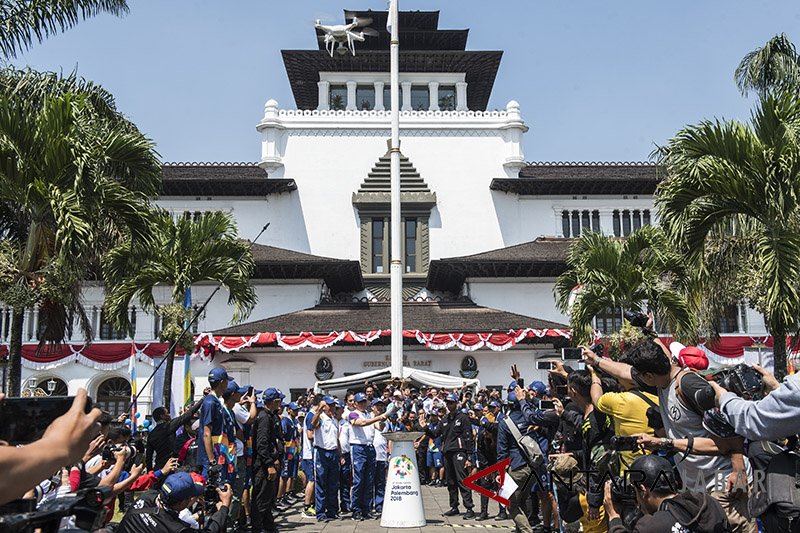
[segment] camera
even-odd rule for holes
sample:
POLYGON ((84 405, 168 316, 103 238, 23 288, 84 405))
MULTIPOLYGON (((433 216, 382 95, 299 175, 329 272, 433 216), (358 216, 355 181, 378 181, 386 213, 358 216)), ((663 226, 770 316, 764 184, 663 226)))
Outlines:
POLYGON ((133 459, 137 454, 144 453, 145 449, 144 443, 140 440, 131 439, 127 442, 122 444, 109 444, 104 447, 101 453, 102 459, 112 461, 115 459, 114 453, 124 450, 127 450, 127 460, 133 459))
POLYGON ((111 489, 106 487, 81 490, 72 495, 52 499, 42 502, 38 509, 28 508, 30 500, 19 500, 3 506, 3 513, 0 517, 0 533, 24 533, 37 530, 46 531, 57 531, 63 517, 74 516, 76 529, 70 531, 94 531, 103 525, 105 518, 106 510, 102 503, 111 495, 111 489))
POLYGON ((592 352, 593 352, 599 357, 604 357, 605 353, 605 345, 601 343, 597 343, 590 348, 592 352))
POLYGON ((634 310, 628 310, 624 312, 624 318, 634 327, 641 328, 645 328, 649 319, 648 316, 640 311, 634 310))
POLYGON ((660 410, 651 406, 647 408, 646 414, 648 426, 654 429, 663 429, 664 425, 660 410))
POLYGON ((615 436, 617 435, 611 437, 609 446, 612 450, 617 451, 636 451, 639 447, 637 441, 637 437, 633 436, 615 436))
POLYGON ((763 398, 763 379, 762 375, 747 364, 741 363, 738 365, 720 370, 713 374, 714 381, 727 390, 746 400, 759 400, 763 398))
POLYGON ((220 465, 214 465, 209 467, 208 472, 207 482, 205 487, 204 498, 206 505, 214 504, 220 500, 217 492, 217 488, 223 489, 225 484, 222 478, 220 465))

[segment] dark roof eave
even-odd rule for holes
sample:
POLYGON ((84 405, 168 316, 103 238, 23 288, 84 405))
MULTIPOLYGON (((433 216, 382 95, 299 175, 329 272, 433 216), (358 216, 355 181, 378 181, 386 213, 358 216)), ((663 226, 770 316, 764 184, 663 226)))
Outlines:
POLYGON ((532 196, 589 194, 594 195, 654 195, 658 185, 658 180, 645 179, 641 180, 610 180, 600 179, 592 180, 588 179, 574 180, 547 180, 531 178, 494 178, 490 185, 490 190, 514 194, 532 196))

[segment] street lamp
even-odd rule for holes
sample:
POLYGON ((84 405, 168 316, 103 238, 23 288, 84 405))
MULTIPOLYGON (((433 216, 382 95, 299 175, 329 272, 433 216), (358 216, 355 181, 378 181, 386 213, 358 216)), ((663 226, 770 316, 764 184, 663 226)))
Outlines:
POLYGON ((27 388, 31 390, 31 393, 36 387, 36 378, 34 377, 30 377, 27 381, 27 388))
POLYGON ((57 384, 55 380, 51 378, 47 383, 47 385, 48 395, 52 395, 56 388, 57 384))

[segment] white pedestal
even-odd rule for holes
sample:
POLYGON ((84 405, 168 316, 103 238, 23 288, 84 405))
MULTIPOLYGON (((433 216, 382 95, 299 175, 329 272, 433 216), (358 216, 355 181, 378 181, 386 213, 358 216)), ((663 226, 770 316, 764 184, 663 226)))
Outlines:
POLYGON ((413 528, 424 527, 426 523, 421 492, 419 473, 413 442, 423 434, 417 432, 395 432, 385 434, 386 439, 392 442, 392 453, 389 459, 388 476, 380 525, 386 528, 413 528))

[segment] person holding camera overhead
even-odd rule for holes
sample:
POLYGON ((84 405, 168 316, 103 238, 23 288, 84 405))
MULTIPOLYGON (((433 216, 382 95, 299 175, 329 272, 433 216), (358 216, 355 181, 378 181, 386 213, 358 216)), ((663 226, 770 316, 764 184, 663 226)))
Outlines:
POLYGON ((176 472, 165 479, 153 503, 144 498, 137 501, 132 508, 128 510, 117 528, 117 533, 188 533, 198 531, 206 533, 224 533, 228 511, 233 497, 231 486, 227 484, 222 488, 215 489, 220 500, 216 505, 216 511, 206 519, 202 529, 191 527, 179 517, 181 511, 189 508, 204 496, 205 488, 204 483, 185 472, 176 472))

